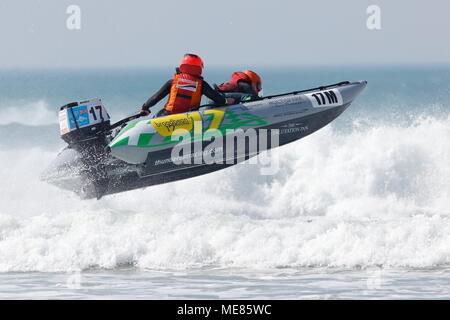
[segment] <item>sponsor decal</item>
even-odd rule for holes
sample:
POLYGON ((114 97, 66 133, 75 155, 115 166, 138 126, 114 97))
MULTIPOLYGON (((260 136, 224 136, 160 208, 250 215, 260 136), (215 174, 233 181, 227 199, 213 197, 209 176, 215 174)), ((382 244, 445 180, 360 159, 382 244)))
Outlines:
POLYGON ((288 134, 301 132, 305 132, 309 130, 308 126, 303 126, 305 127, 297 127, 282 129, 280 130, 280 134, 288 134))
POLYGON ((305 101, 303 97, 299 95, 293 95, 289 96, 283 97, 278 97, 276 100, 266 99, 258 101, 245 103, 246 106, 253 107, 265 106, 274 107, 279 107, 286 106, 303 103, 305 101))
POLYGON ((60 134, 62 135, 68 132, 69 132, 68 122, 67 109, 66 109, 59 111, 59 118, 60 130, 60 134))
POLYGON ((164 136, 171 136, 174 131, 178 129, 182 129, 184 130, 191 131, 193 127, 193 123, 192 119, 185 114, 176 114, 178 115, 165 116, 167 117, 152 119, 151 123, 158 133, 164 136))
POLYGON ((277 100, 271 101, 269 102, 270 106, 280 107, 285 106, 293 105, 294 104, 298 104, 304 102, 304 99, 300 96, 287 96, 289 97, 279 98, 277 100))
POLYGON ((87 109, 87 105, 82 105, 84 106, 80 106, 71 108, 71 112, 68 108, 67 111, 69 115, 69 124, 70 130, 72 130, 76 128, 75 120, 76 122, 80 128, 86 126, 90 124, 89 118, 89 114, 87 109), (72 113, 73 110, 73 115, 72 113))
POLYGON ((187 79, 183 79, 182 78, 178 79, 176 87, 181 89, 190 91, 195 92, 197 88, 197 83, 198 82, 187 79))
POLYGON ((284 134, 301 133, 309 131, 309 127, 306 125, 301 124, 303 123, 291 123, 286 125, 285 125, 280 128, 280 134, 284 134))

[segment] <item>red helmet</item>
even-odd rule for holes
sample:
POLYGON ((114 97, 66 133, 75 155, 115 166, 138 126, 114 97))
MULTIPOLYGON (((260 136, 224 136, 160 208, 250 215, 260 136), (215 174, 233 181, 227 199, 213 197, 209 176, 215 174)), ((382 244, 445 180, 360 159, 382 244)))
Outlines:
POLYGON ((180 66, 180 71, 183 73, 187 73, 196 76, 200 76, 202 73, 203 66, 203 62, 201 58, 197 55, 188 53, 189 54, 185 54, 181 61, 180 66))
POLYGON ((243 73, 245 74, 251 79, 252 85, 256 92, 259 93, 262 89, 262 81, 259 75, 256 73, 250 70, 244 70, 243 73))

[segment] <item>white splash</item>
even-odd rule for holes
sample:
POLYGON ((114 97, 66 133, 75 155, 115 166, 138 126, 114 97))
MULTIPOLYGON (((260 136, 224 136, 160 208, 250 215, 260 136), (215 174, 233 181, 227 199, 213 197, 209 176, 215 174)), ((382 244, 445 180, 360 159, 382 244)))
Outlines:
POLYGON ((18 106, 2 106, 0 109, 0 125, 6 125, 15 123, 32 126, 37 126, 53 124, 57 123, 57 112, 50 107, 46 101, 42 100, 32 102, 28 102, 22 105, 18 106))
POLYGON ((245 164, 196 178, 107 197, 99 201, 81 201, 71 194, 40 182, 37 175, 56 154, 38 149, 0 152, 0 271, 74 271, 96 267, 111 268, 130 264, 140 268, 177 269, 208 266, 261 268, 282 266, 293 267, 305 266, 350 267, 393 266, 430 267, 450 263, 450 119, 423 118, 408 126, 376 126, 348 133, 336 132, 331 125, 302 140, 278 149, 281 169, 274 177, 260 176, 260 167, 245 164))

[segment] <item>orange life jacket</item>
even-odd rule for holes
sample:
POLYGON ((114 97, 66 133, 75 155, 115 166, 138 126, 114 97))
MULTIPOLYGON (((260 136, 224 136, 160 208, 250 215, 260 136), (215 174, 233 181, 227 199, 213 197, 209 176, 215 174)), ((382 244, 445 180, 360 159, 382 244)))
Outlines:
POLYGON ((238 92, 239 88, 238 81, 244 81, 251 84, 251 80, 249 76, 242 72, 234 72, 230 81, 224 83, 219 86, 218 87, 219 91, 224 92, 238 92))
POLYGON ((168 101, 164 108, 172 114, 188 112, 190 110, 194 107, 198 107, 200 105, 202 93, 202 88, 203 78, 199 76, 196 76, 185 73, 178 72, 173 76, 172 84, 168 101))

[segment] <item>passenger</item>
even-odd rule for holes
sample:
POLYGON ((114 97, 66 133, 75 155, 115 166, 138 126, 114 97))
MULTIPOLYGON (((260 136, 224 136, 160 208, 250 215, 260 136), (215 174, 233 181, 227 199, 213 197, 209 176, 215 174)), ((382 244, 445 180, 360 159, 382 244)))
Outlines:
POLYGON ((262 82, 260 76, 256 73, 250 70, 246 70, 241 72, 234 72, 230 81, 223 83, 215 89, 222 93, 228 98, 232 98, 238 101, 244 101, 253 100, 258 98, 262 89, 262 82))
POLYGON ((202 95, 205 95, 219 105, 231 104, 234 100, 228 99, 211 87, 201 76, 203 68, 203 63, 201 58, 194 54, 185 54, 181 61, 179 68, 176 68, 176 72, 173 77, 164 84, 158 92, 157 92, 144 103, 140 111, 141 115, 145 116, 150 113, 149 108, 155 105, 169 94, 168 100, 164 108, 157 113, 156 117, 172 114, 182 113, 190 111, 199 107, 201 102, 202 95))

